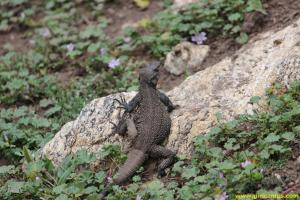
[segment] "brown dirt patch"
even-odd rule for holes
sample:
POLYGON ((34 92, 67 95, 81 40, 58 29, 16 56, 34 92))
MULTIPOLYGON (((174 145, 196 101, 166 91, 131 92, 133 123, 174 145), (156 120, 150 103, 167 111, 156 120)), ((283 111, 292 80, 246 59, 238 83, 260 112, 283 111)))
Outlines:
POLYGON ((296 193, 300 194, 300 151, 299 146, 293 148, 293 153, 292 157, 288 160, 287 164, 282 168, 273 172, 279 174, 281 178, 282 179, 284 192, 283 193, 287 194, 296 193))
POLYGON ((162 9, 159 3, 159 1, 152 1, 148 8, 144 10, 139 9, 136 5, 134 5, 132 1, 130 2, 127 0, 119 0, 118 3, 113 2, 105 4, 104 12, 105 16, 110 20, 110 25, 106 28, 105 33, 112 38, 116 37, 116 36, 120 35, 122 28, 126 25, 131 25, 135 23, 144 18, 149 18, 162 9))
POLYGON ((8 165, 11 164, 8 160, 1 158, 0 159, 0 166, 8 165))
POLYGON ((7 50, 5 50, 4 46, 6 45, 10 45, 12 49, 8 49, 18 52, 21 52, 26 51, 29 47, 30 49, 30 44, 29 40, 25 37, 23 32, 11 32, 7 33, 0 33, 0 56, 4 54, 7 50))

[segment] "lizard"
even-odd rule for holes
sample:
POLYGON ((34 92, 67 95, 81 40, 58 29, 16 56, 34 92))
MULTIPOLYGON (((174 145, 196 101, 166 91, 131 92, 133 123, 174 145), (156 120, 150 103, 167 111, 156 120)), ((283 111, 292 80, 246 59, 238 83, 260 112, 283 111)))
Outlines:
POLYGON ((157 84, 159 77, 159 70, 160 62, 154 62, 142 68, 139 73, 139 88, 138 92, 132 100, 128 103, 121 96, 121 100, 115 99, 125 110, 121 119, 119 116, 119 123, 114 125, 115 132, 123 136, 127 132, 131 140, 131 146, 127 156, 128 157, 124 164, 118 169, 117 177, 112 181, 116 184, 120 185, 126 182, 149 157, 156 159, 163 159, 158 166, 158 175, 160 176, 164 175, 166 168, 170 166, 175 162, 176 154, 172 151, 162 146, 161 145, 170 133, 171 121, 169 114, 175 107, 167 96, 163 93, 156 89, 157 84))

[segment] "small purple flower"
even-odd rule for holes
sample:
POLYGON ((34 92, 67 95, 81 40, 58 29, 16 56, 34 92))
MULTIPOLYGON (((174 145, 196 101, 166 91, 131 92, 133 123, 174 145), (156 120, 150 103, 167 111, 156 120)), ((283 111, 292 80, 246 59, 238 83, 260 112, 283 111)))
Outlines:
POLYGON ((69 43, 66 47, 68 51, 68 52, 72 52, 75 48, 75 45, 73 43, 69 43))
POLYGON ((206 34, 205 32, 201 32, 201 33, 195 35, 191 37, 191 40, 197 44, 200 45, 204 43, 207 39, 206 34))
POLYGON ((222 193, 216 196, 215 196, 214 200, 226 200, 228 198, 228 194, 227 196, 226 192, 222 192, 222 193))
POLYGON ((219 175, 220 178, 223 179, 224 179, 224 173, 220 172, 219 175))
POLYGON ((142 200, 141 196, 139 194, 136 196, 136 200, 142 200))
POLYGON ((113 183, 113 181, 112 177, 108 176, 110 177, 107 177, 108 184, 109 183, 113 183))
POLYGON ((249 165, 253 163, 249 160, 245 160, 247 161, 243 162, 240 164, 242 168, 244 168, 249 165))
POLYGON ((129 37, 125 37, 124 40, 125 43, 129 43, 131 40, 131 38, 129 37))
POLYGON ((111 60, 110 59, 109 65, 108 63, 109 68, 113 69, 118 66, 120 65, 120 63, 119 59, 115 59, 115 58, 111 60))
POLYGON ((105 48, 101 48, 100 51, 100 55, 102 56, 106 54, 107 53, 107 49, 105 48))
POLYGON ((51 37, 51 33, 49 29, 48 28, 44 28, 41 32, 41 35, 45 38, 51 37))

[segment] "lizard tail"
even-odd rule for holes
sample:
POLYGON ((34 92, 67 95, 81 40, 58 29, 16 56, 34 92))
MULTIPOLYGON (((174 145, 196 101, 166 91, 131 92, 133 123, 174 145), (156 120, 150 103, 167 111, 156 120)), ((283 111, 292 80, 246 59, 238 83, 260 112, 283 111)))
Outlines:
POLYGON ((125 165, 121 166, 118 172, 118 175, 116 179, 114 179, 114 183, 118 184, 119 185, 123 184, 124 182, 130 178, 143 163, 146 160, 147 156, 144 152, 136 149, 132 149, 128 154, 128 158, 124 164, 125 165))

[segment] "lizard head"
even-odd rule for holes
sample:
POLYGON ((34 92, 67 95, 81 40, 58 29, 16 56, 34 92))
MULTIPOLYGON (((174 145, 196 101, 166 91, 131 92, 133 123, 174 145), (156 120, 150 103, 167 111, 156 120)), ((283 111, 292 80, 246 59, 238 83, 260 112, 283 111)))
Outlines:
POLYGON ((146 83, 155 88, 157 84, 159 77, 159 68, 161 63, 157 61, 148 64, 140 70, 139 75, 139 82, 142 83, 146 83))

